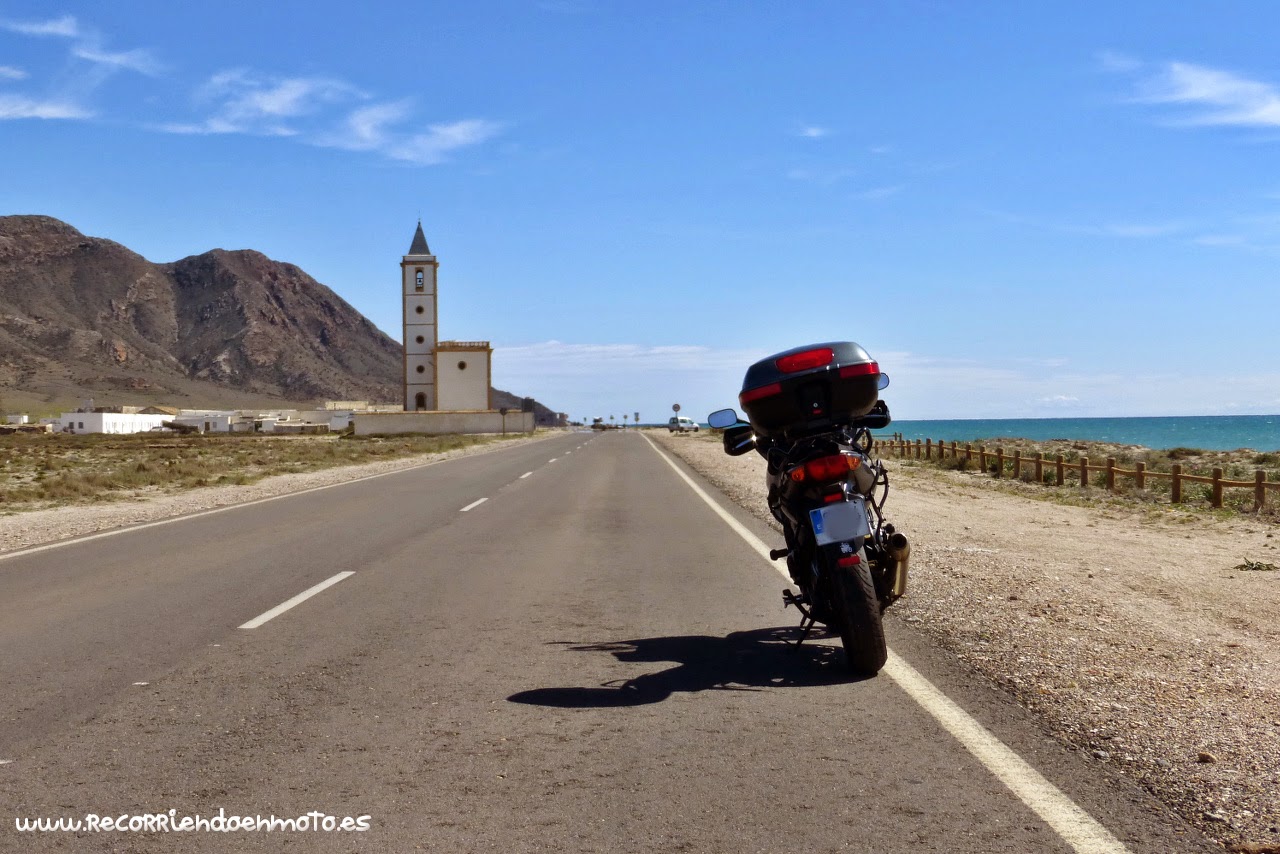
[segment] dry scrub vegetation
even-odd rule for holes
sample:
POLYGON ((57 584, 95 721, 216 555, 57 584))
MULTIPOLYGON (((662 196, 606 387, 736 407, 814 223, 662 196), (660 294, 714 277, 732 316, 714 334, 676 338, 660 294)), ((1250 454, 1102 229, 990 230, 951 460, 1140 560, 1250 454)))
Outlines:
POLYGON ((250 484, 268 476, 309 472, 332 467, 394 459, 452 450, 492 441, 493 437, 461 436, 396 436, 388 437, 233 435, 15 435, 0 436, 0 512, 10 513, 68 504, 108 501, 155 496, 206 486, 250 484))

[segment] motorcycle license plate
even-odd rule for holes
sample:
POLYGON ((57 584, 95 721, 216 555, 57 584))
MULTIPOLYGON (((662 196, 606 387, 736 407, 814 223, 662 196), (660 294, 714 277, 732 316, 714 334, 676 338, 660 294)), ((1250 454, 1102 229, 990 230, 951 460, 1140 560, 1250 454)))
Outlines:
POLYGON ((809 514, 817 545, 823 545, 862 539, 870 533, 868 521, 863 500, 858 498, 848 501, 834 504, 811 510, 809 514))

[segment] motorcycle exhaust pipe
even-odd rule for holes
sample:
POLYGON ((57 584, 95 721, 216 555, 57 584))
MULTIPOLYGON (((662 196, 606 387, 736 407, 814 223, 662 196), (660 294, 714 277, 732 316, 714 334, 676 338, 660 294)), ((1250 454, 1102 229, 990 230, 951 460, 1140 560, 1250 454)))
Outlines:
POLYGON ((891 595, 896 599, 904 595, 906 589, 911 548, 908 539, 902 534, 895 531, 889 538, 886 548, 887 555, 894 563, 894 568, 891 589, 891 595))

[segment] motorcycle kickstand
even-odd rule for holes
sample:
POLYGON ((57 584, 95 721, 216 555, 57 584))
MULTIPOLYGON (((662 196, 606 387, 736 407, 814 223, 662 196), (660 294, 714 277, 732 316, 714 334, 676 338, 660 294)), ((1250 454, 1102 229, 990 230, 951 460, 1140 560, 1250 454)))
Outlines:
POLYGON ((794 605, 802 615, 802 620, 800 626, 801 633, 799 638, 792 644, 797 650, 808 637, 816 622, 809 609, 788 589, 783 590, 784 607, 794 605))

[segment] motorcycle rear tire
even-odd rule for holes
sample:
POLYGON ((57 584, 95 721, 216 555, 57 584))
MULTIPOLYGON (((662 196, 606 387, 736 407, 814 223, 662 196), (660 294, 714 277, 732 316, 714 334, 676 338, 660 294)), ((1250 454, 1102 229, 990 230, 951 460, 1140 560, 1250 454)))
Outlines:
POLYGON ((833 604, 849 670, 854 675, 868 677, 876 675, 887 661, 887 646, 884 634, 879 603, 864 552, 859 551, 860 563, 841 568, 834 559, 828 561, 827 570, 829 574, 833 604))

